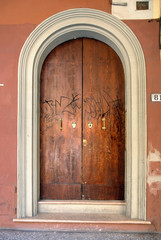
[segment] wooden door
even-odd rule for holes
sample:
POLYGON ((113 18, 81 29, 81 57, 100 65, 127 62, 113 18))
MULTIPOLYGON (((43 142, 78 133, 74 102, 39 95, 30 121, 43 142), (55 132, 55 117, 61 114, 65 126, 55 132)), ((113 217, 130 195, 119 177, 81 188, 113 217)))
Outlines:
POLYGON ((118 56, 111 47, 108 46, 101 42, 91 39, 84 39, 83 44, 83 138, 84 142, 83 147, 83 191, 84 199, 94 199, 103 200, 124 199, 124 162, 125 140, 125 115, 124 111, 125 101, 124 91, 125 91, 123 70, 121 62, 118 56), (90 129, 90 122, 92 126, 90 129))
POLYGON ((41 93, 40 144, 40 162, 41 168, 40 180, 41 184, 40 191, 40 199, 51 199, 76 200, 80 199, 93 200, 118 200, 124 199, 124 178, 125 118, 124 107, 125 103, 124 88, 124 75, 122 65, 120 60, 116 53, 108 46, 98 41, 90 39, 77 39, 62 44, 52 51, 46 59, 43 66, 41 76, 41 93))
POLYGON ((82 39, 76 41, 72 41, 62 44, 52 51, 46 59, 42 68, 40 88, 41 99, 40 106, 41 110, 40 123, 40 188, 41 199, 81 199, 81 193, 81 133, 82 135, 81 126, 82 84, 82 39), (76 123, 77 127, 73 128, 71 123, 76 123))

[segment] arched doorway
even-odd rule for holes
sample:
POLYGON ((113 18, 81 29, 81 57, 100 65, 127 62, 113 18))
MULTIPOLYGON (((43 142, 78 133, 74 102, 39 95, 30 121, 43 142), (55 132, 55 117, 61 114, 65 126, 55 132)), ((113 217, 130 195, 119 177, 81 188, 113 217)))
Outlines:
POLYGON ((79 200, 124 200, 125 132, 125 94, 124 73, 121 61, 113 49, 107 45, 94 39, 82 38, 84 39, 70 40, 56 47, 47 57, 42 68, 40 84, 40 155, 40 199, 79 200))
POLYGON ((140 43, 132 31, 123 22, 111 15, 101 11, 92 9, 82 9, 71 9, 57 14, 47 19, 35 29, 26 41, 20 55, 18 77, 19 81, 18 86, 18 165, 17 169, 18 175, 18 189, 17 212, 17 217, 19 218, 32 216, 38 213, 39 188, 40 184, 39 179, 39 109, 39 83, 41 68, 45 58, 56 46, 66 41, 83 37, 93 38, 105 43, 114 49, 122 61, 125 75, 125 100, 126 122, 126 136, 125 173, 125 198, 126 204, 124 213, 131 218, 146 219, 146 142, 147 138, 146 125, 146 72, 144 56, 140 43))

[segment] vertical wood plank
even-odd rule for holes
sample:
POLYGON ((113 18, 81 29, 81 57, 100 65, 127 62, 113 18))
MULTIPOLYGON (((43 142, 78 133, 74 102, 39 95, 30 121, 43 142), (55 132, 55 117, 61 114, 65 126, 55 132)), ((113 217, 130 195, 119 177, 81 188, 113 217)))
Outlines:
POLYGON ((85 199, 112 200, 120 200, 124 199, 124 171, 125 131, 125 92, 123 67, 119 58, 112 48, 101 42, 91 39, 84 39, 83 42, 83 137, 86 141, 86 143, 83 147, 83 194, 85 199), (103 123, 102 118, 105 118, 106 129, 102 130, 103 123), (92 129, 87 125, 92 122, 92 129))
POLYGON ((41 77, 41 100, 40 98, 41 106, 40 131, 40 148, 41 180, 41 199, 81 199, 81 122, 82 100, 82 40, 80 39, 75 41, 69 41, 55 48, 47 57, 42 68, 41 77), (76 128, 72 128, 72 123, 76 123, 76 128), (62 130, 60 130, 60 125, 61 123, 62 130))

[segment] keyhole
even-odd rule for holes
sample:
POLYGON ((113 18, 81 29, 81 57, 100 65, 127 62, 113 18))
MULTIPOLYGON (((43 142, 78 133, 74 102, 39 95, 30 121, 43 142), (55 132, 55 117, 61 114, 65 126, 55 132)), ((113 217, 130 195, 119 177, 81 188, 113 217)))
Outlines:
POLYGON ((92 128, 93 125, 92 122, 89 122, 88 124, 89 128, 92 128))

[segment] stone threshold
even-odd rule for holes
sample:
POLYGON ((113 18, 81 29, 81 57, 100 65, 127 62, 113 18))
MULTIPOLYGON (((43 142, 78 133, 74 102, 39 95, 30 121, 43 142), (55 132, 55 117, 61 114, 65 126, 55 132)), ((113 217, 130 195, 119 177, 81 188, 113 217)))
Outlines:
POLYGON ((33 217, 22 218, 18 219, 13 219, 14 222, 27 223, 77 223, 104 224, 134 224, 145 225, 149 225, 152 223, 149 221, 145 220, 131 219, 123 215, 113 214, 105 214, 101 213, 97 214, 81 213, 40 213, 33 217))
POLYGON ((47 203, 48 204, 71 204, 75 205, 79 204, 84 205, 103 205, 101 204, 108 205, 117 205, 115 204, 120 205, 124 205, 127 203, 123 200, 39 200, 38 203, 41 204, 47 203))
POLYGON ((63 213, 61 214, 69 213, 73 214, 74 213, 79 215, 80 214, 106 214, 118 214, 125 215, 126 205, 125 201, 109 201, 83 200, 66 201, 58 200, 60 201, 50 200, 52 201, 46 200, 42 200, 38 202, 38 213, 63 213))

